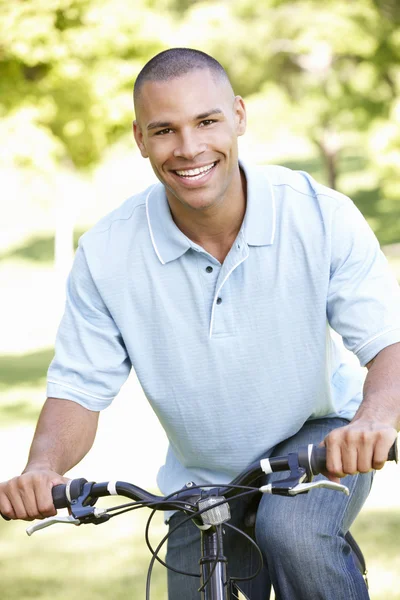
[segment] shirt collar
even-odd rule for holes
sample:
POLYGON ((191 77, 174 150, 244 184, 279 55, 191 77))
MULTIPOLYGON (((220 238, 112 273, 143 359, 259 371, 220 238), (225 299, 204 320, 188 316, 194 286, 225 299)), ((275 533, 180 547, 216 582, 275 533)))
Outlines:
MULTIPOLYGON (((276 215, 274 194, 272 186, 265 172, 259 167, 251 166, 240 161, 240 166, 244 171, 247 183, 247 202, 246 211, 242 226, 246 242, 250 245, 257 246, 272 245, 274 240, 276 215)), ((172 261, 183 255, 186 251, 195 246, 177 226, 173 220, 163 185, 159 183, 151 187, 146 199, 146 209, 148 226, 154 250, 162 264, 172 261)))

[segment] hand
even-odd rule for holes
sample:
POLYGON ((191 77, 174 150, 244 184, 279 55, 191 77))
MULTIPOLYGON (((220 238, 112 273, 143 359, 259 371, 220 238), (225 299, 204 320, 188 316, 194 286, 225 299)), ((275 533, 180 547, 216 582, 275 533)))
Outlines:
POLYGON ((339 482, 341 477, 358 473, 365 473, 374 469, 378 470, 383 467, 387 459, 389 451, 397 436, 396 429, 384 423, 362 419, 358 419, 343 427, 336 429, 329 433, 322 444, 327 447, 327 470, 326 475, 331 481, 339 482))
POLYGON ((47 517, 54 516, 56 513, 53 503, 51 491, 54 486, 60 484, 69 482, 68 479, 50 470, 37 468, 23 473, 22 475, 0 484, 0 512, 5 516, 11 519, 20 519, 30 521, 47 517))

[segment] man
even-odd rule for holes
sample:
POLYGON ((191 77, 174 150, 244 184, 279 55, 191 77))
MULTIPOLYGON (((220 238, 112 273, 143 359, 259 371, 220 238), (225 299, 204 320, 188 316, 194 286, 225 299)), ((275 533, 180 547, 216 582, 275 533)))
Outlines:
MULTIPOLYGON (((256 534, 267 565, 255 584, 244 588, 253 600, 268 598, 271 579, 278 598, 368 599, 366 587, 343 537, 369 493, 373 470, 382 468, 400 425, 400 294, 370 229, 349 198, 316 183, 309 175, 278 167, 256 168, 238 161, 238 137, 245 133, 246 115, 243 99, 234 95, 225 71, 213 58, 194 50, 172 49, 155 56, 144 68, 136 80, 134 135, 143 157, 148 158, 160 183, 129 199, 82 237, 68 283, 66 309, 57 338, 56 354, 48 373, 48 398, 41 414, 25 471, 21 476, 0 485, 0 510, 11 518, 28 519, 53 515, 50 488, 91 449, 100 411, 112 401, 133 365, 144 390, 170 439, 169 452, 158 479, 162 493, 170 493, 192 480, 199 484, 229 481, 258 456, 283 453, 307 442, 326 444, 328 477, 335 480, 343 476, 351 492, 348 498, 325 489, 294 500, 264 495, 257 513, 256 534), (346 363, 328 326, 334 328, 369 371, 363 389, 363 370, 346 363)), ((198 558, 197 533, 192 523, 170 540, 167 559, 176 567, 194 572, 198 558)), ((169 598, 197 599, 198 581, 169 574, 169 598)), ((232 569, 249 574, 255 568, 247 548, 231 538, 232 569)), ((170 518, 174 526, 181 517, 177 514, 170 518)))

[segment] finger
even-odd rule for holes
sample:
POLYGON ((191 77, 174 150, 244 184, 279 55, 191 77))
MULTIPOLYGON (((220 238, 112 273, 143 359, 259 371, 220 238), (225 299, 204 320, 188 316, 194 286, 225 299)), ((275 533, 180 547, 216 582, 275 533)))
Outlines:
POLYGON ((384 436, 386 437, 379 438, 374 447, 373 452, 372 461, 372 465, 374 469, 378 470, 382 469, 386 462, 388 457, 389 451, 394 441, 392 437, 388 437, 384 436))
POLYGON ((44 482, 39 480, 35 482, 34 490, 37 508, 40 515, 40 518, 44 518, 56 515, 57 512, 54 506, 51 491, 53 486, 51 481, 44 482))
POLYGON ((8 497, 13 509, 15 515, 15 519, 28 520, 34 520, 29 515, 27 511, 24 503, 21 497, 18 492, 12 492, 8 497))
POLYGON ((358 459, 358 440, 356 437, 352 437, 343 441, 340 448, 342 463, 343 474, 350 475, 357 473, 358 459))
POLYGON ((363 439, 358 443, 357 454, 357 471, 361 473, 365 473, 369 472, 373 468, 373 464, 374 446, 373 442, 363 439))
POLYGON ((10 519, 16 519, 16 516, 11 503, 6 495, 1 496, 0 506, 0 510, 1 514, 10 519))
POLYGON ((14 509, 18 517, 18 518, 26 520, 33 520, 40 516, 36 502, 36 498, 31 481, 27 481, 20 476, 17 480, 15 488, 15 492, 12 498, 14 509), (25 516, 18 516, 23 514, 24 511, 25 516))
POLYGON ((334 438, 329 438, 331 439, 326 439, 326 449, 327 447, 326 463, 327 475, 330 480, 336 482, 336 483, 340 482, 340 478, 344 476, 342 464, 342 458, 339 444, 335 442, 334 438))

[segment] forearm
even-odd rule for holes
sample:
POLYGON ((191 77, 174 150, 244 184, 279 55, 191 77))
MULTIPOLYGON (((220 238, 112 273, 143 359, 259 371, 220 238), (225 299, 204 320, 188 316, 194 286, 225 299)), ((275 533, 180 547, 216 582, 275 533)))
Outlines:
POLYGON ((356 421, 361 420, 378 422, 400 430, 400 343, 396 343, 383 349, 368 365, 368 373, 365 381, 363 394, 364 398, 360 407, 353 420, 356 421))
POLYGON ((24 473, 36 468, 43 468, 51 470, 62 475, 78 463, 87 453, 91 448, 96 435, 99 413, 88 410, 73 401, 48 398, 45 403, 40 415, 31 447, 27 465, 24 469, 24 473))
POLYGON ((372 469, 380 469, 384 465, 391 447, 396 438, 396 433, 400 428, 400 342, 384 348, 367 366, 368 372, 364 387, 364 398, 355 416, 349 425, 334 430, 325 438, 324 442, 327 449, 327 470, 331 479, 358 472, 364 473, 372 469))

